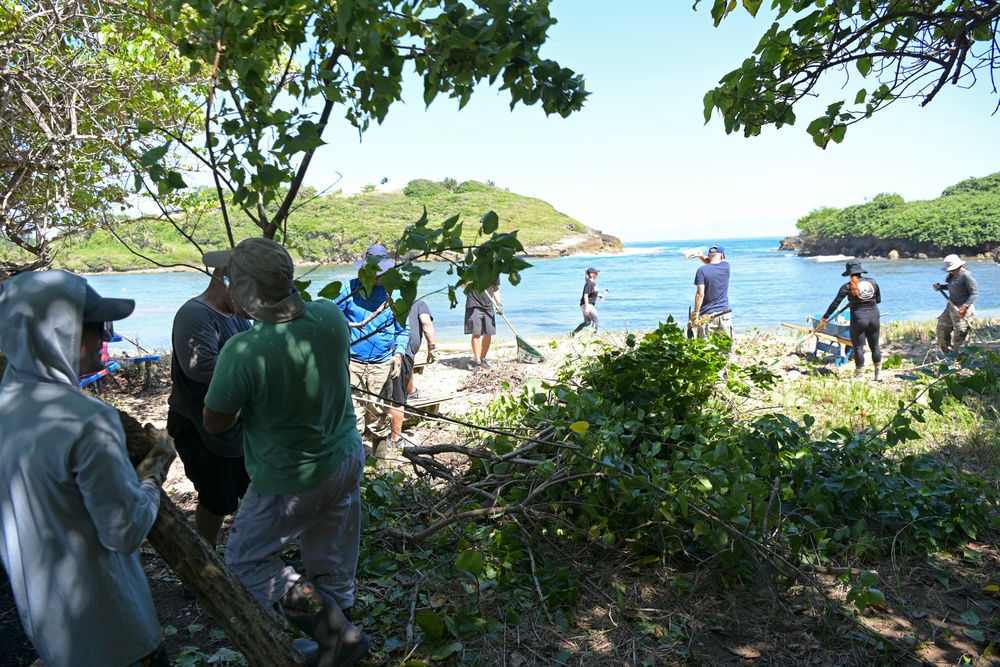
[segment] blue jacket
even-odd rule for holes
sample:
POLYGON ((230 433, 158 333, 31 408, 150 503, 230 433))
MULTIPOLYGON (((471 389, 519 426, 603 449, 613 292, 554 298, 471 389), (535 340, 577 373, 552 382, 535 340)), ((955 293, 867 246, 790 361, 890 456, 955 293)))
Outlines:
MULTIPOLYGON (((383 363, 389 361, 394 354, 405 354, 410 336, 408 325, 397 322, 390 308, 387 306, 382 312, 363 327, 350 327, 351 349, 350 356, 353 361, 365 363, 383 363)), ((336 302, 343 312, 349 323, 357 323, 365 320, 388 300, 385 288, 380 285, 374 286, 370 295, 365 295, 363 285, 356 277, 343 286, 336 302)))

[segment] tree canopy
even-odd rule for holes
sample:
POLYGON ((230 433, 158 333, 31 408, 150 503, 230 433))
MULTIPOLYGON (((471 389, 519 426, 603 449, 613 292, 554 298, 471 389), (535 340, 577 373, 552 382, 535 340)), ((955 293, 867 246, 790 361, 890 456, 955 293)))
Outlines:
POLYGON ((0 237, 27 252, 42 266, 50 260, 51 246, 63 236, 92 226, 112 206, 124 204, 131 194, 132 160, 145 149, 135 127, 141 119, 175 131, 191 104, 180 88, 188 73, 174 47, 164 40, 147 16, 147 3, 131 0, 109 3, 80 0, 54 0, 42 4, 18 0, 0 0, 0 227, 0 237))
POLYGON ((165 168, 161 163, 179 143, 212 175, 222 204, 234 204, 270 238, 283 229, 315 150, 324 144, 323 133, 335 112, 342 115, 361 132, 385 119, 392 105, 402 99, 402 79, 409 67, 422 77, 426 105, 442 94, 456 98, 463 107, 481 82, 497 83, 510 94, 511 106, 540 104, 545 113, 565 116, 581 108, 587 96, 581 76, 538 53, 553 24, 548 0, 455 2, 450 0, 251 0, 221 3, 208 0, 167 0, 164 25, 195 71, 210 81, 206 95, 200 99, 204 145, 197 146, 152 123, 142 126, 147 135, 162 137, 163 143, 143 156, 143 164, 160 195, 187 187, 179 170, 165 168))
MULTIPOLYGON (((815 96, 822 81, 837 77, 848 95, 832 104, 806 128, 816 144, 822 147, 842 141, 849 126, 901 99, 916 99, 922 106, 930 103, 947 84, 969 88, 985 76, 996 94, 994 73, 999 63, 996 38, 1000 9, 1000 1, 988 0, 773 0, 776 19, 761 38, 753 54, 726 76, 704 98, 706 124, 716 109, 722 116, 727 133, 743 130, 745 136, 755 136, 767 125, 781 126, 795 123, 794 107, 806 97, 815 96)), ((716 27, 738 7, 736 0, 713 0, 711 11, 716 27)), ((742 0, 743 8, 756 17, 763 0, 742 0)))

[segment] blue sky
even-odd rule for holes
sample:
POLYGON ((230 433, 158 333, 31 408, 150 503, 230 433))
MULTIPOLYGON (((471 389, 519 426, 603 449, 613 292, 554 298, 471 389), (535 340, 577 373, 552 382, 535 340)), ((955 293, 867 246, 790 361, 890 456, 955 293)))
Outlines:
MULTIPOLYGON (((797 111, 798 124, 751 138, 725 134, 721 120, 703 123, 702 95, 749 54, 771 21, 763 16, 753 19, 741 9, 715 29, 706 0, 693 12, 690 0, 642 0, 614 4, 602 0, 555 0, 551 11, 558 21, 542 54, 584 75, 591 95, 583 110, 566 119, 545 116, 539 107, 510 109, 507 94, 484 86, 461 112, 456 101, 441 97, 425 110, 417 77, 406 83, 405 103, 392 107, 383 125, 370 128, 360 143, 356 131, 345 123, 330 129, 306 182, 321 189, 334 183, 348 193, 388 177, 387 189, 398 189, 414 178, 492 181, 519 194, 541 198, 585 224, 630 241, 793 235, 797 218, 820 206, 848 206, 887 191, 911 200, 932 198, 961 179, 1000 171, 995 155, 1000 138, 1000 119, 992 115, 998 101, 987 79, 970 90, 948 87, 926 108, 905 100, 849 129, 844 143, 820 150, 804 130, 817 110, 838 99, 838 82, 831 82, 832 95, 797 111)), ((853 96, 854 80, 844 94, 853 96)))

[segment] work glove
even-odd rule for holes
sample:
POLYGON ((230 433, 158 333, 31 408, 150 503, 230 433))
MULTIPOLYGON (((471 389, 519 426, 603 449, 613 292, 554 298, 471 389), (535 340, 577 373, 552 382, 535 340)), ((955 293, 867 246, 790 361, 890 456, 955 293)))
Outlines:
POLYGON ((504 313, 504 311, 502 303, 498 302, 496 302, 495 306, 497 314, 501 315, 501 317, 504 313))
POLYGON ((136 467, 136 473, 139 480, 152 479, 162 488, 170 467, 177 454, 174 448, 173 441, 165 429, 158 429, 147 423, 145 427, 146 436, 155 441, 154 445, 136 467))
POLYGON ((390 368, 389 373, 391 378, 394 379, 398 378, 400 376, 402 368, 402 357, 400 354, 396 354, 391 358, 390 363, 390 368))
POLYGON ((428 343, 428 346, 426 355, 426 364, 433 364, 436 360, 436 354, 435 356, 436 345, 428 343))

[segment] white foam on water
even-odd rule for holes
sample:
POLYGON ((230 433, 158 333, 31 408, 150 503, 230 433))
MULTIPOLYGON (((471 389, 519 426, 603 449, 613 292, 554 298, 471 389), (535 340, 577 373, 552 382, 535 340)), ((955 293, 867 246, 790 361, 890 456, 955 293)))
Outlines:
POLYGON ((841 254, 836 255, 821 255, 811 258, 820 263, 833 262, 839 262, 854 259, 854 256, 849 256, 841 254))

